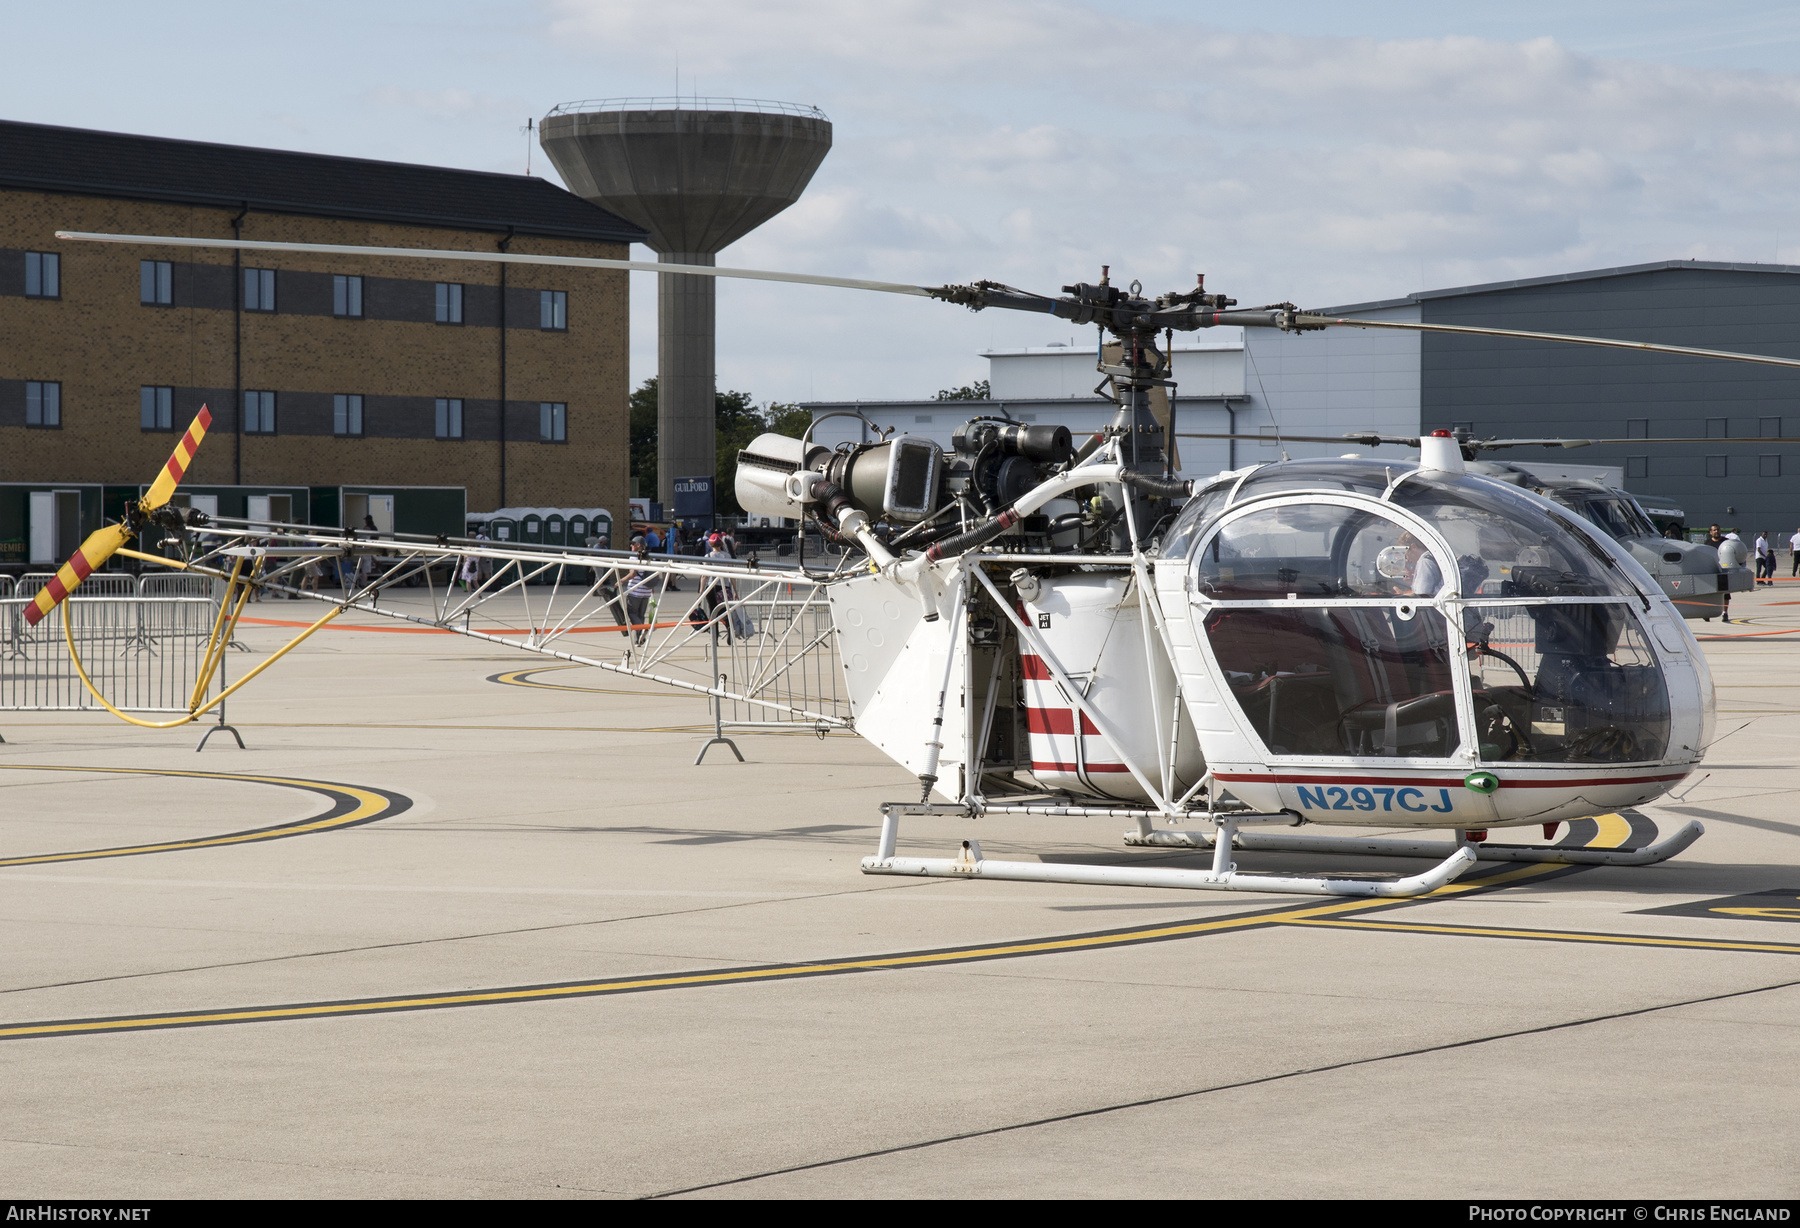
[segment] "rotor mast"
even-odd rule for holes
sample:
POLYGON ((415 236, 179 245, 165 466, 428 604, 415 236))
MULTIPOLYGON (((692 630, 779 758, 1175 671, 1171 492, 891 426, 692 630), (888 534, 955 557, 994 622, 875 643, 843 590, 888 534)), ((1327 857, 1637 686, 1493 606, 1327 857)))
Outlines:
POLYGON ((1120 548, 1141 545, 1151 535, 1166 508, 1167 497, 1142 481, 1167 478, 1169 441, 1152 408, 1152 389, 1169 388, 1172 407, 1174 386, 1169 355, 1159 343, 1159 334, 1229 325, 1297 327, 1276 317, 1295 313, 1291 305, 1245 312, 1228 311, 1237 300, 1205 291, 1203 274, 1194 290, 1145 298, 1137 281, 1121 288, 1110 283, 1109 269, 1104 268, 1099 284, 1079 283, 1062 287, 1062 297, 1050 298, 989 281, 928 289, 930 296, 978 310, 991 307, 1042 313, 1080 325, 1094 324, 1118 342, 1118 361, 1109 363, 1103 346, 1098 368, 1111 388, 1117 412, 1106 433, 1117 441, 1119 464, 1141 480, 1123 488, 1130 512, 1117 531, 1120 548))

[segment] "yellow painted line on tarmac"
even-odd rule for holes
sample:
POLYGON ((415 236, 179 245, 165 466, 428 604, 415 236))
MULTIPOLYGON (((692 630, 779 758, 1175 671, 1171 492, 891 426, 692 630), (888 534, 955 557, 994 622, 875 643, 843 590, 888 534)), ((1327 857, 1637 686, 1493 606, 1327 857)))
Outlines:
POLYGON ((1269 913, 1018 942, 805 963, 469 991, 147 1015, 35 1022, 0 1026, 0 1040, 277 1021, 591 997, 635 992, 776 981, 827 975, 952 965, 970 962, 1107 948, 1276 925, 1390 903, 1381 899, 1356 899, 1269 913))
POLYGON ((1454 882, 1416 899, 1355 898, 1276 911, 999 944, 988 944, 803 963, 411 995, 139 1015, 27 1022, 0 1026, 0 1040, 40 1038, 336 1017, 606 996, 627 993, 789 980, 830 975, 948 966, 981 961, 1096 950, 1214 934, 1284 926, 1335 926, 1411 932, 1629 943, 1800 954, 1800 946, 1651 939, 1617 936, 1359 921, 1343 917, 1345 913, 1423 902, 1573 869, 1567 865, 1530 864, 1471 880, 1454 882))
POLYGON ((1800 955, 1800 944, 1739 942, 1573 931, 1515 929, 1473 926, 1452 926, 1366 920, 1322 918, 1294 918, 1282 924, 1414 933, 1499 938, 1534 941, 1556 941, 1607 945, 1752 952, 1800 955))
POLYGON ((1617 848, 1625 844, 1632 834, 1630 822, 1619 813, 1608 813, 1591 817, 1599 829, 1597 835, 1583 846, 1589 849, 1602 849, 1617 848))
POLYGON ((0 859, 0 868, 89 860, 233 845, 311 834, 358 825, 389 817, 409 809, 412 801, 399 793, 322 781, 263 775, 158 769, 3 764, 0 770, 173 777, 198 780, 266 784, 321 794, 333 802, 332 808, 322 815, 302 821, 199 838, 98 849, 61 852, 0 859))
POLYGON ((643 697, 688 698, 706 699, 711 697, 696 692, 607 688, 535 681, 530 675, 560 670, 593 668, 585 665, 568 665, 539 666, 502 672, 491 677, 490 681, 505 685, 587 693, 619 694, 643 697))

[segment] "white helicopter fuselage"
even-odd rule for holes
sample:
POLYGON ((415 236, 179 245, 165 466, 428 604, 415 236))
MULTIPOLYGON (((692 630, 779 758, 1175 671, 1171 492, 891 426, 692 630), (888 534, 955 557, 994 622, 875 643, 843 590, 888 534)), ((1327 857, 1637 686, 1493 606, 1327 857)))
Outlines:
POLYGON ((1093 804, 1150 807, 1172 818, 1225 799, 1304 822, 1368 827, 1473 829, 1558 822, 1652 801, 1694 769, 1712 732, 1714 689, 1698 644, 1677 611, 1629 554, 1546 499, 1475 474, 1353 460, 1282 462, 1206 482, 1151 550, 1128 556, 1004 553, 994 548, 934 564, 916 586, 879 572, 831 585, 830 594, 857 730, 951 801, 981 807, 995 771, 996 713, 1017 701, 1027 736, 1011 763, 1043 790, 1093 804), (1018 695, 996 694, 1003 670, 972 621, 983 607, 1012 625, 1003 643, 1017 655, 1018 695))

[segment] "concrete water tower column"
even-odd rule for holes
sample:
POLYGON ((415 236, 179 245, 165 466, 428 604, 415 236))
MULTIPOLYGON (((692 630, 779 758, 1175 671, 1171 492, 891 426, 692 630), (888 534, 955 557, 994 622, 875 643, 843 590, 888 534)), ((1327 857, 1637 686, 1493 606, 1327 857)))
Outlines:
MULTIPOLYGON (((757 100, 686 98, 682 99, 621 99, 561 104, 540 124, 540 144, 572 192, 646 229, 659 262, 713 265, 717 252, 796 201, 831 146, 831 124, 817 108, 757 100)), ((714 474, 716 466, 714 424, 716 279, 663 273, 658 278, 658 499, 672 506, 674 478, 714 474)))

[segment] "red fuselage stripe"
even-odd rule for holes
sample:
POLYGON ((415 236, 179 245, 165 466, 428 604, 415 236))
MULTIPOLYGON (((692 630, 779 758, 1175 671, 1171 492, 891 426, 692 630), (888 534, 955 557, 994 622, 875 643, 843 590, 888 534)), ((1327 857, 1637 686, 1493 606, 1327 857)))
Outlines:
MULTIPOLYGON (((1074 711, 1066 708, 1043 708, 1027 707, 1028 732, 1035 734, 1053 734, 1072 735, 1074 731, 1074 711)), ((1098 736, 1099 731, 1084 713, 1081 718, 1082 734, 1088 736, 1098 736)))
MULTIPOLYGON (((1231 782, 1317 785, 1322 784, 1364 785, 1421 785, 1435 787, 1455 787, 1464 784, 1460 778, 1404 778, 1396 780, 1393 776, 1356 776, 1334 775, 1306 776, 1266 774, 1215 774, 1215 780, 1231 782)), ((1501 783, 1504 788, 1562 788, 1596 786, 1625 786, 1681 780, 1690 774, 1684 771, 1679 773, 1650 776, 1615 778, 1588 778, 1543 780, 1502 778, 1501 783)))

